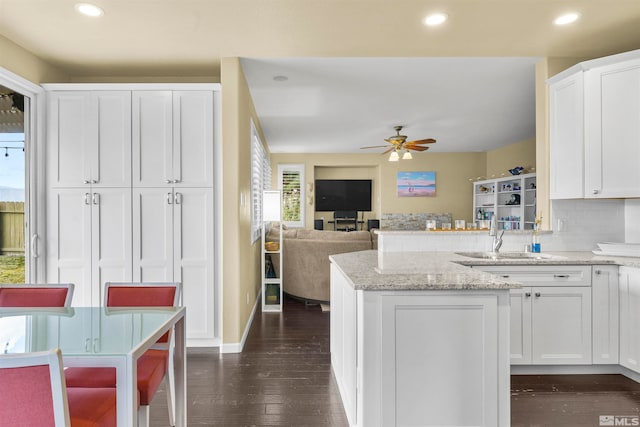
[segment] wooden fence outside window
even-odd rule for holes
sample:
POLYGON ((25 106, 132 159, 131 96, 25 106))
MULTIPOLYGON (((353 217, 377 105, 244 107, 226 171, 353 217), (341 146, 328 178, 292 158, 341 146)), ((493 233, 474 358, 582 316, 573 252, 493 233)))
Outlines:
POLYGON ((25 249, 24 234, 24 202, 12 202, 0 201, 0 254, 24 254, 25 249))

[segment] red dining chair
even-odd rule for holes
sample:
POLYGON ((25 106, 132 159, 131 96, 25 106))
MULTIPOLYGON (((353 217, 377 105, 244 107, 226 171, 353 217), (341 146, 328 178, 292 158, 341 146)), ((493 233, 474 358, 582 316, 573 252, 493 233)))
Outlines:
MULTIPOLYGON (((140 397, 138 415, 138 425, 147 427, 149 423, 149 406, 161 383, 165 380, 170 425, 175 425, 174 416, 174 387, 171 351, 171 335, 169 331, 160 338, 152 348, 148 350, 138 359, 137 368, 137 384, 140 397)), ((110 307, 174 307, 179 305, 181 292, 181 284, 174 282, 151 282, 125 283, 107 282, 105 286, 105 306, 110 307)), ((76 368, 67 368, 65 375, 67 387, 116 387, 116 374, 114 368, 76 368)))
POLYGON ((117 427, 116 401, 116 393, 114 388, 78 388, 67 390, 63 379, 62 357, 59 348, 47 351, 19 354, 0 354, 0 425, 7 426, 34 427, 117 427))
POLYGON ((69 307, 73 298, 74 286, 71 282, 63 284, 0 284, 0 307, 69 307))

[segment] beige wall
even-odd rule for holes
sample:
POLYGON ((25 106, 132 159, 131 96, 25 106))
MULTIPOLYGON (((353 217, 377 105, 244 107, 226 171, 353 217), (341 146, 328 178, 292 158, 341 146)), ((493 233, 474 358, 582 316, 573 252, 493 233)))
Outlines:
POLYGON ((509 174, 508 170, 516 166, 523 166, 527 171, 535 171, 536 163, 536 140, 533 138, 528 140, 515 143, 493 150, 487 152, 486 167, 485 177, 489 178, 498 177, 509 174))
POLYGON ((53 82, 62 83, 69 81, 69 76, 57 68, 50 65, 16 44, 0 35, 0 66, 36 84, 53 82))
POLYGON ((240 67, 239 58, 222 58, 221 78, 222 88, 222 183, 222 247, 220 264, 222 269, 223 343, 228 344, 240 342, 260 289, 260 241, 251 243, 251 130, 250 125, 252 117, 259 130, 259 124, 244 75, 240 67))
MULTIPOLYGON (((271 164, 275 172, 279 163, 305 164, 305 183, 313 183, 316 178, 373 179, 373 212, 365 213, 364 219, 379 218, 381 213, 411 213, 432 212, 436 213, 449 212, 457 219, 472 220, 472 186, 469 179, 485 175, 486 159, 485 153, 418 153, 410 160, 395 162, 387 162, 387 156, 376 154, 271 154, 271 164), (398 171, 436 171, 436 197, 397 198, 396 189, 396 179, 398 171)), ((314 207, 307 203, 305 223, 307 228, 313 228, 313 219, 323 217, 326 221, 332 213, 324 212, 314 213, 314 207)), ((272 187, 277 188, 277 177, 274 173, 272 187)))

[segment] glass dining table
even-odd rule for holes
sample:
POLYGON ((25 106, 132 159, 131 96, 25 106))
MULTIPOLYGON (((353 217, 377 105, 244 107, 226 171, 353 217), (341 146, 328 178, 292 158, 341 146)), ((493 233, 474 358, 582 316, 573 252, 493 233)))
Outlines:
POLYGON ((101 307, 72 307, 68 308, 0 308, 0 355, 42 351, 57 347, 61 350, 65 367, 78 366, 116 367, 117 407, 118 427, 137 427, 137 359, 159 339, 167 330, 174 329, 173 374, 175 384, 174 406, 175 410, 175 426, 187 427, 186 404, 186 370, 185 307, 129 307, 123 308, 101 307))

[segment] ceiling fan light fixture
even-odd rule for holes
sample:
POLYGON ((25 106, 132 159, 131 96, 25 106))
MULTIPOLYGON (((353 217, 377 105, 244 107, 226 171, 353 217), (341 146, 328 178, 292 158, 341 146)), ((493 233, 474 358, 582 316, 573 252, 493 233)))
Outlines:
POLYGON ((390 154, 388 161, 392 162, 396 162, 399 161, 400 158, 398 152, 395 150, 393 150, 390 154))
POLYGON ((444 13, 434 13, 429 15, 424 18, 424 25, 429 26, 437 26, 443 24, 448 19, 448 15, 444 13))
POLYGON ((559 16, 553 21, 555 25, 556 25, 560 26, 569 24, 574 22, 579 19, 579 14, 574 12, 570 13, 567 13, 559 16))
POLYGON ((98 17, 104 15, 104 10, 96 5, 88 3, 75 3, 75 9, 80 13, 87 16, 94 17, 98 17))
POLYGON ((412 155, 409 150, 405 150, 405 151, 402 157, 403 160, 411 160, 413 158, 412 155))

